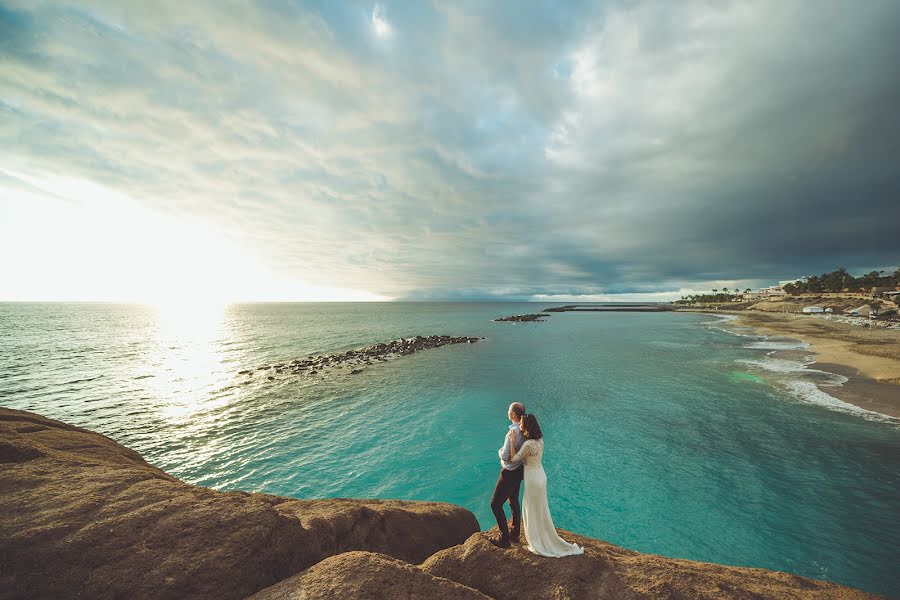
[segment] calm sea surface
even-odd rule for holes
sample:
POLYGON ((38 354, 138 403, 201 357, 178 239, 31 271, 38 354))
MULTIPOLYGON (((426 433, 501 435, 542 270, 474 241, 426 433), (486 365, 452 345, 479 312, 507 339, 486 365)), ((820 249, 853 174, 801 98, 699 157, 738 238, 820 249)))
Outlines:
POLYGON ((810 367, 802 345, 790 340, 766 339, 731 329, 725 320, 701 314, 557 313, 543 323, 494 323, 491 318, 538 310, 542 305, 477 303, 247 304, 217 309, 159 309, 134 305, 0 303, 0 405, 37 412, 98 431, 140 452, 150 462, 188 482, 223 490, 259 491, 302 498, 367 497, 448 501, 473 510, 485 530, 494 523, 488 504, 498 469, 496 452, 507 429, 506 405, 518 399, 539 417, 544 431, 551 511, 556 525, 636 550, 719 563, 777 569, 900 597, 900 428, 898 422, 841 405, 825 393, 841 379, 810 367), (433 334, 486 336, 480 343, 442 347, 372 366, 359 375, 286 376, 269 383, 263 376, 238 375, 240 370, 407 337, 433 334))

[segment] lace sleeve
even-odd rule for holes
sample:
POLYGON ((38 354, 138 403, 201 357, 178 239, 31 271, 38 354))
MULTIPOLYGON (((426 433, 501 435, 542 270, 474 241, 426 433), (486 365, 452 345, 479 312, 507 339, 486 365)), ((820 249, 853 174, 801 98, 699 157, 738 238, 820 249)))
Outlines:
POLYGON ((523 461, 526 457, 534 455, 534 448, 535 446, 533 440, 526 440, 522 446, 516 454, 511 458, 509 462, 518 462, 523 461))

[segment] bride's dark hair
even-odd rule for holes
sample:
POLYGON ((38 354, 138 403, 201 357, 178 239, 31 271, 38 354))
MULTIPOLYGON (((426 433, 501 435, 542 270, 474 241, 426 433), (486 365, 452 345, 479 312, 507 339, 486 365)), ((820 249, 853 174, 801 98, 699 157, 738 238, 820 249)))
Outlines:
POLYGON ((532 440, 537 440, 542 439, 542 433, 535 415, 527 413, 522 416, 520 423, 520 430, 525 438, 532 440))

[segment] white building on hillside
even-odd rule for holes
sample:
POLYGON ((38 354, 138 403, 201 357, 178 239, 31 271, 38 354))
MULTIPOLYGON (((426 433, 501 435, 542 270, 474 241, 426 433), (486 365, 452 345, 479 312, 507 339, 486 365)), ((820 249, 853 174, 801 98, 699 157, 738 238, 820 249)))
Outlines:
POLYGON ((776 286, 772 286, 760 289, 760 293, 765 297, 771 298, 774 297, 783 297, 788 295, 780 284, 776 286))
POLYGON ((799 283, 805 283, 809 280, 809 276, 805 276, 790 280, 780 281, 779 280, 778 285, 782 287, 788 284, 799 283))
POLYGON ((790 283, 792 282, 780 282, 780 285, 765 287, 757 291, 742 294, 740 298, 744 301, 755 301, 783 298, 788 295, 786 291, 783 288, 782 284, 790 283))

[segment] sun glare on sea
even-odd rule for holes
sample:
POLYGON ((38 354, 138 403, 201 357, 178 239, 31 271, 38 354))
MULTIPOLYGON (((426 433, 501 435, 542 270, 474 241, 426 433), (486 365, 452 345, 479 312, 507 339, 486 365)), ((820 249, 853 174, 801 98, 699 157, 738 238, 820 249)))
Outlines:
POLYGON ((222 343, 230 337, 229 325, 226 318, 227 304, 223 302, 202 301, 186 299, 182 301, 162 302, 151 307, 157 323, 156 352, 153 362, 155 372, 153 380, 161 405, 162 417, 171 420, 182 420, 199 412, 214 408, 217 403, 214 392, 227 385, 227 370, 224 366, 222 343))
POLYGON ((161 301, 151 304, 151 308, 155 311, 161 334, 169 339, 197 341, 209 340, 214 337, 222 324, 225 310, 229 303, 223 301, 188 299, 181 300, 169 300, 161 301))

